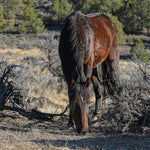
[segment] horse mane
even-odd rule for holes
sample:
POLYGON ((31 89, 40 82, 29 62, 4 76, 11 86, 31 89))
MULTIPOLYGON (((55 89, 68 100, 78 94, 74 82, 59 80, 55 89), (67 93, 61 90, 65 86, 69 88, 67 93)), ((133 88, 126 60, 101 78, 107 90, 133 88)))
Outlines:
POLYGON ((84 82, 86 81, 86 77, 84 71, 84 60, 85 54, 84 49, 80 48, 78 34, 79 34, 78 27, 79 27, 81 22, 83 21, 79 21, 82 19, 87 20, 85 19, 84 19, 84 15, 80 12, 79 11, 73 13, 66 18, 64 27, 63 27, 60 38, 59 51, 60 57, 62 61, 62 67, 65 77, 66 81, 69 82, 73 77, 75 81, 80 82, 84 82))

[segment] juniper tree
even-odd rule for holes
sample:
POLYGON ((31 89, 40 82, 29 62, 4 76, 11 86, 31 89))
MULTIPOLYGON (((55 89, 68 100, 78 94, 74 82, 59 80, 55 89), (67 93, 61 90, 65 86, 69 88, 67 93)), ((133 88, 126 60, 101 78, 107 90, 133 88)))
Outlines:
POLYGON ((45 31, 45 27, 41 18, 38 18, 37 14, 36 14, 34 9, 32 8, 34 7, 28 7, 28 6, 24 9, 23 16, 23 23, 19 25, 18 30, 18 32, 23 33, 23 32, 36 33, 34 34, 38 33, 43 32, 45 31))

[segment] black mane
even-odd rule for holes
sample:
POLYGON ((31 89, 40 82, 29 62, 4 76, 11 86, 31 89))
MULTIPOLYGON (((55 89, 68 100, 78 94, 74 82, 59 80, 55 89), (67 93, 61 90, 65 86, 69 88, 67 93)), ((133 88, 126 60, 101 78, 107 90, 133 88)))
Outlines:
POLYGON ((59 50, 59 54, 61 59, 62 64, 62 68, 65 76, 65 80, 69 83, 72 78, 76 81, 81 82, 85 82, 86 78, 84 72, 84 52, 79 47, 78 30, 78 25, 77 18, 84 15, 80 12, 74 12, 66 18, 64 27, 63 27, 60 38, 59 50))

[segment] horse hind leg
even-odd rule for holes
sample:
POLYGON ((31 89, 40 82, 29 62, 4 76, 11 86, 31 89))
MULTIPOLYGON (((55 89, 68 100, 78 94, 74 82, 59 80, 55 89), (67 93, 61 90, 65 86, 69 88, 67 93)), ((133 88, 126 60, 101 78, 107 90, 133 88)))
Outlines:
POLYGON ((119 72, 119 50, 118 46, 117 37, 115 37, 113 42, 108 56, 106 60, 103 62, 102 66, 103 74, 104 86, 106 87, 107 91, 107 92, 109 95, 113 95, 117 92, 118 93, 120 89, 119 72))
POLYGON ((95 94, 96 100, 95 105, 95 109, 94 114, 98 120, 99 119, 101 118, 101 88, 100 81, 98 75, 97 68, 94 68, 93 70, 92 77, 92 81, 95 94))

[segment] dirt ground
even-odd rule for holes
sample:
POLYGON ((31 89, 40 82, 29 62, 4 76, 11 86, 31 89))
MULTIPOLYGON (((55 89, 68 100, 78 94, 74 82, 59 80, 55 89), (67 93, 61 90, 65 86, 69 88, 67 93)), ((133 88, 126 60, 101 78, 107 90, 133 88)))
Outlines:
POLYGON ((65 150, 74 149, 100 150, 101 148, 102 150, 109 149, 114 150, 118 149, 119 150, 123 149, 124 150, 129 149, 146 150, 150 149, 150 129, 145 129, 144 134, 135 133, 135 134, 128 133, 118 134, 104 133, 99 130, 99 128, 92 125, 89 131, 86 135, 78 135, 75 130, 75 129, 67 127, 67 120, 68 118, 66 114, 64 117, 59 117, 52 119, 47 120, 39 119, 35 118, 33 112, 27 112, 23 110, 19 109, 12 110, 8 107, 1 112, 0 117, 0 150, 21 150, 19 149, 28 150, 46 150, 61 149, 65 150))

